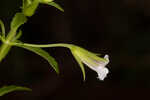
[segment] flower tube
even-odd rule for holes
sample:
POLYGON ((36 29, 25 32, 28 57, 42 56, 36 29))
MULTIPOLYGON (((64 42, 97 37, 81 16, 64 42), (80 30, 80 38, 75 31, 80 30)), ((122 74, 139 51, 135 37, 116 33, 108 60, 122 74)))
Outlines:
POLYGON ((104 80, 107 75, 109 72, 109 70, 105 67, 109 62, 109 56, 107 55, 104 56, 104 58, 98 57, 97 54, 90 52, 82 48, 75 46, 74 46, 71 51, 72 51, 72 54, 76 57, 74 58, 78 58, 78 60, 79 60, 93 70, 97 72, 98 76, 99 81, 100 80, 104 80))

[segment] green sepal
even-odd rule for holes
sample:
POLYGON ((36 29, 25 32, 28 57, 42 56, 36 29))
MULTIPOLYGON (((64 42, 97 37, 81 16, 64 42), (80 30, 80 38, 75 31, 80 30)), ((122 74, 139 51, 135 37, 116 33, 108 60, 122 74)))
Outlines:
POLYGON ((79 57, 75 54, 74 53, 73 49, 72 51, 71 49, 72 54, 79 65, 81 69, 83 76, 83 78, 84 82, 86 77, 85 73, 85 69, 83 64, 79 57))
POLYGON ((36 47, 32 47, 21 45, 16 45, 16 46, 26 49, 35 53, 39 55, 44 58, 44 59, 48 61, 48 62, 59 75, 59 70, 57 61, 51 56, 50 57, 49 53, 40 48, 36 47))
POLYGON ((5 86, 1 88, 0 89, 0 96, 2 96, 11 92, 16 91, 33 91, 29 88, 18 86, 12 85, 10 86, 5 86))
POLYGON ((104 62, 108 60, 105 59, 98 56, 102 54, 100 54, 94 53, 87 50, 78 46, 75 46, 71 49, 75 49, 78 53, 78 54, 82 53, 80 54, 83 55, 89 58, 96 59, 94 60, 100 61, 104 61, 104 62))
POLYGON ((32 17, 30 16, 34 15, 35 12, 40 2, 40 0, 23 0, 23 5, 22 9, 25 16, 32 17))

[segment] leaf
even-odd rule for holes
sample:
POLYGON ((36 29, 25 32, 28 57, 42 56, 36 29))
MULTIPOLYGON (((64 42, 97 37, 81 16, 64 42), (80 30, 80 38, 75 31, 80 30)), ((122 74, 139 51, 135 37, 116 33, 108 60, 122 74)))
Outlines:
POLYGON ((13 29, 17 30, 22 24, 24 24, 27 20, 26 16, 22 13, 16 13, 16 14, 13 18, 12 22, 11 23, 11 29, 15 30, 13 29))
POLYGON ((28 50, 33 52, 39 55, 49 62, 49 63, 58 74, 59 72, 58 63, 56 61, 53 57, 48 54, 50 53, 48 53, 42 49, 37 47, 32 47, 21 45, 17 45, 15 46, 21 47, 28 50))
POLYGON ((31 17, 35 12, 40 2, 40 0, 31 0, 33 1, 29 0, 23 0, 23 12, 25 16, 31 17))
POLYGON ((31 89, 24 87, 17 86, 13 85, 9 86, 5 86, 1 88, 0 89, 0 96, 2 96, 8 93, 15 91, 33 91, 31 89))
POLYGON ((75 54, 74 54, 73 50, 72 52, 71 50, 72 54, 79 65, 82 71, 84 81, 85 81, 85 77, 86 78, 84 66, 82 62, 79 57, 75 54))
POLYGON ((45 3, 56 8, 63 12, 64 12, 64 9, 58 4, 54 2, 49 2, 45 3))
POLYGON ((41 3, 45 3, 55 1, 53 0, 40 0, 41 3))
POLYGON ((2 20, 0 20, 0 25, 2 33, 2 37, 5 37, 5 28, 4 24, 2 20))

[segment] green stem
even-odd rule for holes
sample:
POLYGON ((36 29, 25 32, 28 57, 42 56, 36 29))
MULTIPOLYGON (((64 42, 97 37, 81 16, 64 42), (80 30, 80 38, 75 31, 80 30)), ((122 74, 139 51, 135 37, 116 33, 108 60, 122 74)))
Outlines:
POLYGON ((11 30, 8 35, 6 39, 6 41, 12 41, 16 34, 16 30, 18 29, 11 29, 11 30))
POLYGON ((6 44, 3 43, 1 47, 0 48, 0 63, 2 61, 5 56, 6 56, 9 51, 11 47, 10 45, 6 44))
POLYGON ((4 40, 3 43, 0 48, 0 62, 4 59, 2 58, 6 58, 5 57, 8 53, 12 46, 8 43, 10 43, 10 40, 11 42, 16 34, 16 29, 14 29, 10 31, 4 43, 4 40))
POLYGON ((65 47, 70 49, 75 45, 62 43, 50 44, 43 44, 45 45, 41 44, 35 44, 21 43, 10 43, 13 45, 17 45, 15 46, 19 45, 33 47, 38 47, 42 48, 55 47, 65 47))

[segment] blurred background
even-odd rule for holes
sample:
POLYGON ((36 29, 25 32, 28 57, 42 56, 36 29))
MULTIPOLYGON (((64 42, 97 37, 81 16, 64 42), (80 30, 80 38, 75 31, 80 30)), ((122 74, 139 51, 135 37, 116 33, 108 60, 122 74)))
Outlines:
MULTIPOLYGON (((23 34, 21 40, 28 43, 38 43, 42 44, 46 43, 72 43, 83 47, 93 52, 110 55, 110 62, 108 66, 110 72, 105 81, 98 81, 96 72, 95 72, 86 67, 86 80, 84 83, 83 80, 81 70, 69 51, 65 48, 53 48, 45 49, 58 61, 60 70, 60 75, 57 75, 48 63, 44 59, 37 55, 24 49, 15 47, 10 51, 8 55, 0 64, 0 86, 7 85, 18 85, 30 87, 34 91, 30 92, 13 92, 0 98, 0 100, 115 100, 134 100, 132 99, 140 100, 149 99, 150 83, 150 45, 149 47, 150 39, 150 1, 148 0, 75 0, 55 0, 65 9, 65 13, 63 13, 53 7, 49 7, 46 5, 40 5, 35 15, 30 18, 26 24, 22 26, 23 34)), ((16 12, 20 11, 19 8, 22 0, 0 0, 0 17, 5 23, 5 24, 8 33, 9 29, 9 23, 16 12)))

